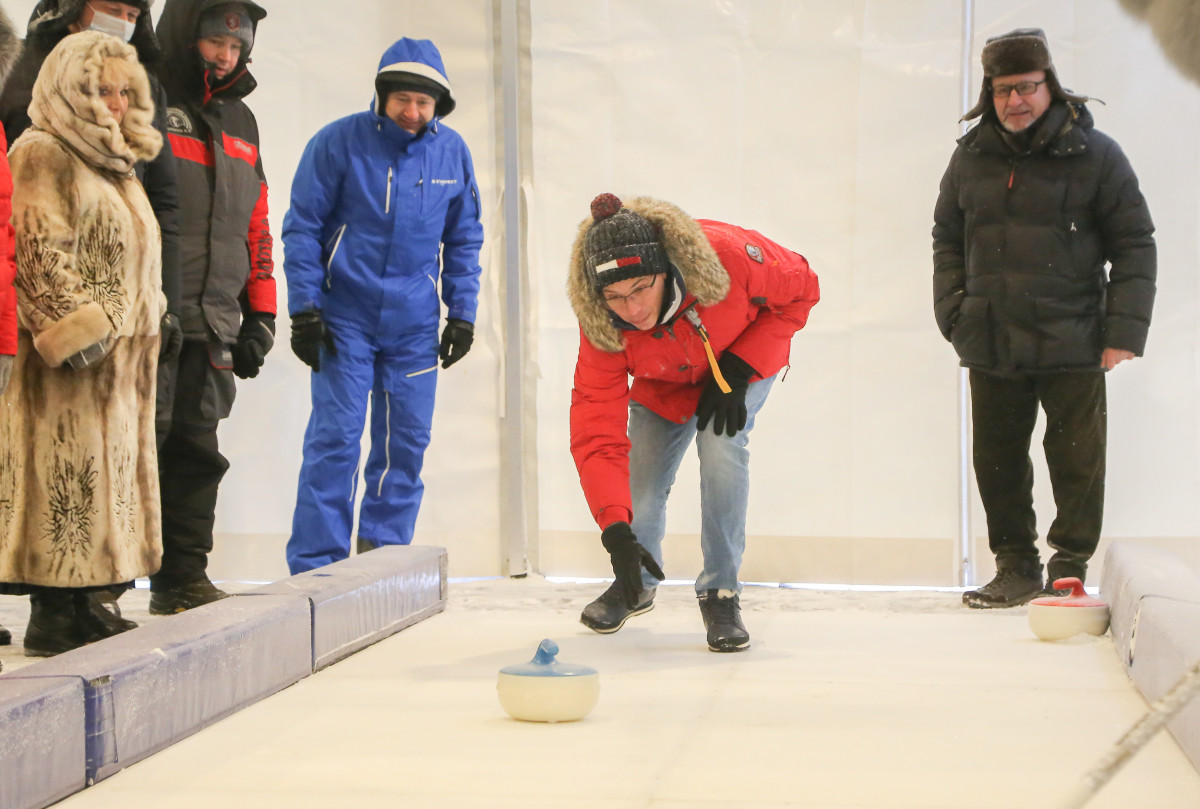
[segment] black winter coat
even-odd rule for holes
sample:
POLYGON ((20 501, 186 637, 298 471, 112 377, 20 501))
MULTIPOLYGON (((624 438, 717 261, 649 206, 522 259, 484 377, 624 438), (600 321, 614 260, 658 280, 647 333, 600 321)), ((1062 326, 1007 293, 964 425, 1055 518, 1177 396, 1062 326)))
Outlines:
POLYGON ((1104 347, 1143 354, 1155 295, 1156 255, 1152 220, 1131 165, 1116 142, 1094 128, 1091 114, 1084 106, 1055 101, 1035 125, 1028 150, 1015 151, 1003 137, 992 113, 962 137, 942 180, 933 229, 935 318, 943 335, 952 342, 964 367, 996 372, 1098 371, 1104 347))
MULTIPOLYGON (((165 93, 157 75, 161 54, 149 12, 139 16, 130 44, 137 50, 139 59, 149 76, 155 109, 154 125, 163 137, 164 147, 153 161, 138 163, 135 167, 159 224, 162 237, 162 286, 168 302, 168 312, 180 314, 180 252, 178 219, 179 201, 175 160, 168 145, 165 93)), ((71 33, 68 27, 82 12, 87 0, 40 0, 31 13, 23 49, 0 95, 0 118, 10 145, 31 125, 28 113, 33 87, 45 59, 58 43, 71 33)))
MULTIPOLYGON (((249 51, 243 52, 241 61, 223 82, 212 82, 195 46, 200 15, 226 0, 168 0, 157 23, 157 38, 166 56, 161 75, 168 96, 168 136, 177 160, 181 208, 182 324, 186 339, 207 339, 211 334, 225 344, 235 344, 243 315, 253 312, 274 317, 276 310, 276 284, 273 272, 273 244, 268 221, 267 186, 259 149, 260 139, 256 119, 244 100, 258 85, 248 69, 249 51)), ((255 29, 266 12, 254 2, 243 0, 255 29)))

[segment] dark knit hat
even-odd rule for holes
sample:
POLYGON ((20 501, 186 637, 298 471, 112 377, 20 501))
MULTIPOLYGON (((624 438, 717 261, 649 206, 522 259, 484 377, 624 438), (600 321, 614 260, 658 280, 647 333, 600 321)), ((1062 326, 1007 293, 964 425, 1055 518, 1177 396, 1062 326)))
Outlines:
POLYGON ((197 39, 226 35, 235 37, 241 41, 244 54, 252 50, 254 39, 254 29, 248 9, 241 3, 233 2, 212 7, 201 15, 197 30, 197 39))
POLYGON ((1044 30, 1036 28, 1023 28, 987 39, 981 55, 984 77, 979 100, 975 107, 963 116, 964 121, 974 118, 992 108, 992 78, 999 76, 1014 75, 1045 70, 1047 87, 1052 97, 1075 103, 1083 103, 1089 100, 1087 96, 1074 94, 1064 89, 1058 79, 1044 30))
POLYGON ((622 206, 621 199, 610 193, 604 193, 594 198, 591 204, 593 223, 587 230, 584 243, 587 273, 594 289, 598 292, 608 285, 631 278, 669 272, 670 263, 656 228, 644 217, 622 206))
POLYGON ((430 79, 412 73, 402 72, 390 72, 377 75, 376 82, 376 89, 378 96, 385 100, 390 93, 403 91, 424 93, 432 97, 436 105, 446 93, 445 87, 430 79))

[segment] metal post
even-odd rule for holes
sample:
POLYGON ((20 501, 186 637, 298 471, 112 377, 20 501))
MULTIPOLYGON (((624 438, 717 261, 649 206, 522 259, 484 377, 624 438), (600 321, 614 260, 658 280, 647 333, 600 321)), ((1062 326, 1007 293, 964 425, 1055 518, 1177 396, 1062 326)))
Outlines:
POLYGON ((501 471, 502 575, 523 576, 529 570, 530 523, 529 470, 526 461, 526 446, 531 437, 527 417, 535 403, 527 401, 524 379, 526 366, 528 321, 522 255, 520 100, 520 0, 500 0, 500 39, 502 90, 503 180, 503 219, 505 252, 503 293, 505 310, 504 332, 504 412, 501 422, 501 471))
MULTIPOLYGON (((971 500, 971 420, 969 386, 969 372, 964 368, 960 368, 958 374, 959 462, 959 520, 958 575, 960 587, 974 585, 974 557, 970 514, 971 500)), ((960 69, 961 81, 961 109, 964 114, 973 107, 975 100, 972 96, 971 78, 972 52, 974 33, 974 0, 963 0, 962 44, 960 69)), ((966 131, 968 124, 964 121, 962 125, 962 133, 966 131)))

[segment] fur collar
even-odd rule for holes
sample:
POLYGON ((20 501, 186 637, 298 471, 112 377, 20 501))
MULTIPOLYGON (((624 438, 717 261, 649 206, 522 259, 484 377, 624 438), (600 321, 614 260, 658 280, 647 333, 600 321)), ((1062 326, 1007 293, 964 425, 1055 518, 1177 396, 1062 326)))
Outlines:
MULTIPOLYGON (((669 259, 679 271, 689 293, 701 306, 711 306, 723 300, 728 292, 730 282, 728 274, 708 240, 699 222, 673 204, 647 197, 637 197, 625 201, 622 206, 641 215, 654 225, 669 259)), ((567 291, 573 309, 585 336, 595 346, 602 351, 617 352, 624 350, 622 334, 614 324, 610 315, 611 311, 599 293, 588 283, 583 249, 586 233, 594 221, 589 217, 580 224, 571 254, 567 291)))
POLYGON ((134 48, 107 34, 85 31, 65 37, 46 58, 33 89, 30 116, 34 126, 53 134, 68 144, 87 162, 98 168, 126 175, 139 160, 152 160, 162 148, 162 137, 153 125, 153 102, 147 75, 140 65, 134 48), (102 63, 109 58, 121 59, 131 64, 129 107, 120 126, 96 93, 102 63))

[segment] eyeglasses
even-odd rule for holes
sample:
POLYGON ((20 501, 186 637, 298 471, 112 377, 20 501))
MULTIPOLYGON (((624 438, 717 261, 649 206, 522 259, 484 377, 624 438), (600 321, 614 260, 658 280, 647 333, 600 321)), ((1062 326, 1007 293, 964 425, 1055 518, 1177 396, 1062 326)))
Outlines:
POLYGON ((632 303, 639 301, 644 300, 645 293, 649 292, 658 282, 660 275, 655 275, 649 283, 634 288, 627 295, 612 295, 605 293, 604 298, 605 302, 610 305, 628 302, 632 303))
POLYGON ((1040 81, 1026 81, 1013 84, 997 84, 992 86, 992 95, 996 98, 1008 98, 1014 89, 1021 96, 1028 96, 1034 93, 1039 85, 1044 84, 1045 80, 1040 81))

